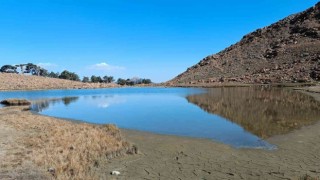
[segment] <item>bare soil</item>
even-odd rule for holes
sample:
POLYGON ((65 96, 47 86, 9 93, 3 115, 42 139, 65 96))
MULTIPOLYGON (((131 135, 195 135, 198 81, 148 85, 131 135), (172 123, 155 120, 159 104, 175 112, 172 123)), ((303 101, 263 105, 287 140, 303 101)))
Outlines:
POLYGON ((116 159, 112 160, 110 165, 107 167, 107 171, 118 170, 122 173, 119 177, 110 176, 110 178, 117 179, 295 179, 297 180, 307 175, 315 179, 320 179, 320 131, 319 133, 320 124, 308 127, 305 127, 290 134, 267 139, 267 141, 278 146, 277 150, 271 151, 255 149, 235 149, 231 147, 208 140, 193 139, 171 136, 167 136, 124 130, 123 131, 128 140, 137 144, 137 145, 143 153, 141 155, 116 159))

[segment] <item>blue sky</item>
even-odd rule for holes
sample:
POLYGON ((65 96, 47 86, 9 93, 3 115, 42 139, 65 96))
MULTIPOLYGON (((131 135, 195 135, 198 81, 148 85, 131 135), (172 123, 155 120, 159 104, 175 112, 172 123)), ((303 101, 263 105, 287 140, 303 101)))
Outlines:
POLYGON ((41 65, 49 70, 61 72, 65 68, 82 76, 97 75, 112 75, 116 78, 121 77, 125 78, 138 77, 150 78, 156 82, 166 81, 174 77, 206 56, 218 52, 240 40, 244 35, 257 29, 271 24, 291 14, 299 12, 312 6, 318 2, 317 0, 301 0, 297 1, 289 0, 226 0, 222 1, 206 0, 85 0, 0 0, 0 64, 17 64, 30 62, 41 65))

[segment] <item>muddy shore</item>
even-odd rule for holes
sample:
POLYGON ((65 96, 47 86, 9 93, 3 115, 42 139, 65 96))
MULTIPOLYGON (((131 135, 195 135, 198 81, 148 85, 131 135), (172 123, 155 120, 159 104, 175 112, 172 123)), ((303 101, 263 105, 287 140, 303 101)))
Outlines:
POLYGON ((108 167, 108 171, 116 169, 120 171, 122 175, 113 179, 128 179, 128 177, 135 179, 294 179, 298 179, 307 175, 319 179, 320 175, 320 154, 319 150, 320 146, 320 124, 302 128, 287 135, 274 137, 266 140, 271 143, 277 145, 278 149, 273 151, 254 149, 236 149, 226 145, 213 142, 209 140, 185 138, 181 137, 158 135, 148 133, 125 130, 122 131, 130 142, 136 143, 142 153, 138 156, 121 158, 112 160, 108 167))

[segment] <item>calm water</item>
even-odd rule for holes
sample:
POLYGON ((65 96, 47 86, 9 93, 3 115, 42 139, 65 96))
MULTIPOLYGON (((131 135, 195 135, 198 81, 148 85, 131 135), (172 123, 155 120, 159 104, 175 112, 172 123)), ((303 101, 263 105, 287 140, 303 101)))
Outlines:
POLYGON ((13 98, 24 98, 32 100, 32 109, 42 114, 57 117, 75 119, 91 123, 104 124, 111 123, 123 128, 163 134, 175 135, 210 139, 237 147, 247 147, 272 149, 275 147, 262 139, 275 135, 287 133, 292 130, 302 126, 311 124, 319 120, 320 114, 319 103, 309 97, 299 93, 280 89, 248 88, 226 88, 206 89, 184 88, 116 88, 114 89, 75 90, 18 91, 14 92, 0 92, 0 99, 13 98))

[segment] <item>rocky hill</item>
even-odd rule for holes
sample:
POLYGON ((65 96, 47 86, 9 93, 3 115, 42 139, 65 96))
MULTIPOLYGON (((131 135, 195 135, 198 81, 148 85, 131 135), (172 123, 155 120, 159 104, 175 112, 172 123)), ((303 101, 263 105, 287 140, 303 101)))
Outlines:
POLYGON ((261 84, 278 83, 307 82, 320 81, 320 2, 303 12, 290 16, 271 25, 255 31, 243 37, 241 41, 216 54, 208 56, 195 65, 189 68, 184 72, 167 83, 173 85, 185 85, 208 84, 235 83, 256 83, 261 84))

